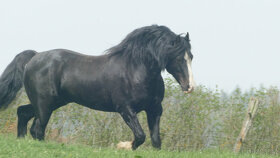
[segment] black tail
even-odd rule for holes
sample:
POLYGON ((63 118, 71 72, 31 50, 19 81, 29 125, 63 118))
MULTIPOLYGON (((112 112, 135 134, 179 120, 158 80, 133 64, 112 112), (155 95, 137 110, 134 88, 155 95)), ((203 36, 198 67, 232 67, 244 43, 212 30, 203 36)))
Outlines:
POLYGON ((8 107, 8 106, 13 100, 16 96, 17 92, 22 88, 23 84, 23 75, 25 67, 26 64, 30 61, 33 56, 35 56, 36 52, 31 50, 26 50, 28 51, 24 51, 16 56, 13 60, 8 66, 3 73, 0 78, 0 109, 4 109, 8 107))

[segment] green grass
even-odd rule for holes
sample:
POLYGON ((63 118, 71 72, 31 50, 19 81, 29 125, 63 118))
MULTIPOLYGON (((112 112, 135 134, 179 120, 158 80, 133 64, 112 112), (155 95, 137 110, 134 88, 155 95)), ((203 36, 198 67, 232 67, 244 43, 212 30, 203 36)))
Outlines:
POLYGON ((72 158, 70 157, 85 158, 119 158, 168 158, 182 158, 186 157, 191 158, 244 158, 262 158, 260 157, 269 158, 277 157, 278 156, 268 155, 242 154, 235 154, 231 152, 214 150, 201 151, 183 152, 168 151, 160 150, 161 151, 153 150, 144 150, 128 151, 113 149, 98 149, 83 145, 66 145, 62 143, 51 142, 47 141, 43 142, 36 141, 30 138, 20 139, 16 139, 14 135, 5 135, 1 134, 0 137, 0 158, 34 158, 42 158, 63 157, 72 158))

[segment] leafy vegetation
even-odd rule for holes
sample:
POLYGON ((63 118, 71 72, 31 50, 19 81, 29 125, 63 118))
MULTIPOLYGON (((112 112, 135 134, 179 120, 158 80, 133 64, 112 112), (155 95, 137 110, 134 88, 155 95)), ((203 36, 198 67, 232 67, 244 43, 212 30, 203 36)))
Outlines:
MULTIPOLYGON (((250 97, 255 97, 259 99, 260 103, 259 108, 251 129, 242 148, 242 152, 248 153, 276 154, 280 154, 280 90, 275 87, 265 88, 261 87, 257 89, 253 88, 247 92, 243 92, 238 88, 229 94, 217 89, 209 89, 203 86, 198 86, 194 92, 190 94, 183 94, 177 83, 170 79, 166 79, 166 91, 163 106, 164 111, 161 120, 161 129, 162 149, 169 151, 180 151, 223 150, 227 151, 232 149, 240 131, 247 108, 250 97)), ((54 112, 47 127, 46 136, 46 140, 60 142, 66 144, 83 144, 95 149, 104 148, 114 148, 119 141, 125 141, 134 139, 132 133, 125 123, 117 113, 107 113, 93 110, 74 104, 70 104, 59 109, 54 112)), ((12 108, 0 112, 0 133, 16 133, 16 107, 23 104, 27 104, 28 100, 25 93, 21 93, 12 104, 12 108)), ((142 111, 138 116, 145 133, 149 136, 146 118, 146 114, 142 111)), ((140 148, 140 150, 152 150, 150 138, 147 137, 146 142, 140 148)))

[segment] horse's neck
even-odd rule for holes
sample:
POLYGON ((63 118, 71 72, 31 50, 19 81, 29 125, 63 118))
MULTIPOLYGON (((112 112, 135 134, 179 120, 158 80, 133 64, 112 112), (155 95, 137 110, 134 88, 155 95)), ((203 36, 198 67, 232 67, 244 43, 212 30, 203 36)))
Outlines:
POLYGON ((145 73, 146 74, 142 76, 146 79, 143 80, 149 81, 153 81, 154 79, 158 79, 161 75, 161 69, 156 66, 150 65, 145 65, 143 64, 138 66, 143 68, 141 69, 145 69, 144 71, 145 73))
MULTIPOLYGON (((120 64, 122 65, 123 63, 124 70, 128 71, 129 74, 137 78, 139 77, 145 80, 151 80, 154 78, 158 78, 161 74, 161 70, 157 63, 155 62, 150 62, 152 63, 146 62, 142 62, 131 60, 126 59, 128 58, 123 58, 119 56, 116 56, 110 57, 106 55, 102 56, 108 59, 107 63, 108 62, 110 62, 110 60, 115 64, 119 65, 120 64)), ((141 60, 140 58, 139 60, 141 60)))

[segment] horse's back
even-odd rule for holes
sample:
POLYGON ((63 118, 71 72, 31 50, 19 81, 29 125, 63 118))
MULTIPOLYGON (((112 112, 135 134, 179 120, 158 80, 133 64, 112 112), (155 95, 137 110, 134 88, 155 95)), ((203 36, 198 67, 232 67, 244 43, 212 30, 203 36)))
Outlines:
POLYGON ((56 49, 39 53, 30 60, 30 61, 26 66, 24 76, 24 82, 25 88, 30 99, 32 100, 32 97, 38 97, 38 95, 48 97, 58 97, 60 90, 60 85, 63 78, 63 72, 65 68, 70 65, 74 61, 85 56, 85 55, 80 54, 73 51, 62 49, 56 49))

